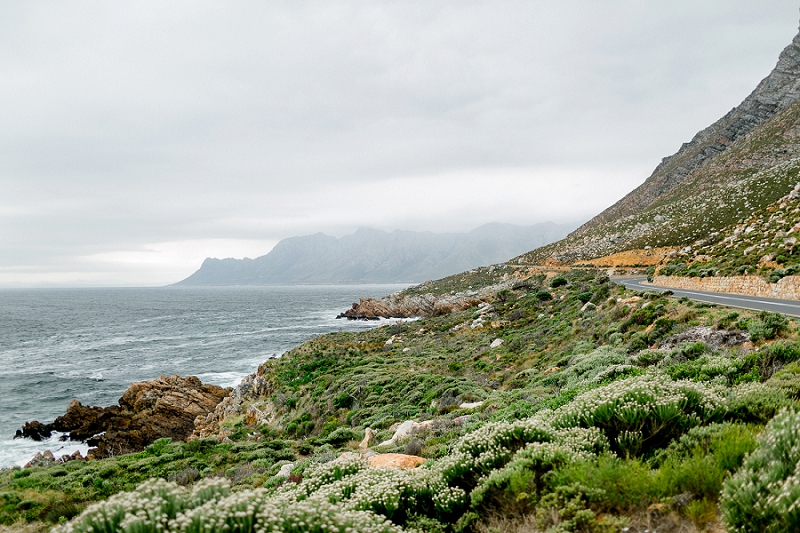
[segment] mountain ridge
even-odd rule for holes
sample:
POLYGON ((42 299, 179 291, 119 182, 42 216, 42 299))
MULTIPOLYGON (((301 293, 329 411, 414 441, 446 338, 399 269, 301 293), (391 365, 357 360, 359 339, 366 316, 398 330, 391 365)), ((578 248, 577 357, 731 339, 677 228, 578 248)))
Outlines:
POLYGON ((791 179, 773 181, 764 185, 770 190, 753 191, 751 196, 738 194, 734 189, 761 173, 800 156, 800 32, 781 53, 776 66, 740 104, 714 123, 699 132, 673 155, 664 158, 644 182, 613 205, 581 226, 563 240, 515 258, 516 262, 540 264, 548 262, 565 263, 595 258, 630 249, 648 246, 683 246, 692 244, 709 234, 734 225, 788 193, 795 184, 791 179))
POLYGON ((207 258, 199 270, 175 285, 250 285, 273 284, 317 284, 419 282, 442 277, 476 267, 503 261, 522 252, 554 241, 566 235, 573 225, 547 222, 530 226, 496 223, 486 224, 466 233, 438 233, 397 230, 390 232, 362 227, 353 234, 338 238, 321 233, 283 239, 268 254, 252 259, 223 259, 207 258))

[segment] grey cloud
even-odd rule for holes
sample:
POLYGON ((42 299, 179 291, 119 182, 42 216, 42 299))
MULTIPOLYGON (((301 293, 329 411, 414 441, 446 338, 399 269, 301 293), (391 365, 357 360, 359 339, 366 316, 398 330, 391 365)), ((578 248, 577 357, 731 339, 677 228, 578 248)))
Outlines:
POLYGON ((707 1, 645 2, 624 0, 604 2, 356 2, 56 2, 0 6, 0 239, 0 264, 6 268, 66 264, 91 254, 139 249, 152 243, 209 239, 268 241, 311 231, 347 232, 362 224, 390 228, 467 230, 489 220, 533 223, 557 216, 563 221, 586 218, 615 200, 601 195, 554 213, 547 210, 561 192, 546 189, 544 169, 599 169, 589 180, 614 180, 622 192, 641 182, 660 159, 739 102, 773 66, 780 50, 795 34, 798 16, 796 2, 707 1), (426 178, 440 192, 449 186, 468 189, 508 168, 529 171, 530 180, 542 180, 542 194, 530 197, 529 208, 511 212, 499 205, 440 197, 441 213, 386 197, 395 179, 424 191, 426 178), (325 200, 333 186, 341 190, 339 211, 325 200))

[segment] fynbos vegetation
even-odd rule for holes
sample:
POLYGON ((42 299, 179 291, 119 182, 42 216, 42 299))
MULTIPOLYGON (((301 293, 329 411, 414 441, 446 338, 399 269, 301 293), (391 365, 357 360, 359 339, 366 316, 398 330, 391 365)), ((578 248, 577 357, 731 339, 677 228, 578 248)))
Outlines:
POLYGON ((7 471, 0 475, 3 522, 62 522, 59 531, 242 531, 470 531, 519 530, 604 532, 648 524, 700 529, 724 516, 729 525, 755 531, 765 504, 790 519, 789 507, 751 484, 791 483, 793 468, 775 468, 770 454, 777 431, 791 446, 800 446, 786 422, 800 393, 799 348, 792 322, 742 311, 732 319, 730 310, 652 294, 632 294, 595 271, 577 271, 530 279, 488 305, 443 316, 385 326, 364 332, 331 334, 313 339, 260 368, 266 394, 251 396, 219 422, 217 437, 181 443, 159 440, 141 452, 108 459, 7 471), (370 465, 369 456, 392 452, 417 454, 428 461, 414 469, 389 469, 370 465), (781 324, 768 334, 751 336, 736 329, 756 321, 781 324), (411 431, 392 439, 398 423, 411 420, 411 431), (252 407, 270 415, 259 419, 244 416, 252 407), (357 444, 374 431, 368 454, 357 444))

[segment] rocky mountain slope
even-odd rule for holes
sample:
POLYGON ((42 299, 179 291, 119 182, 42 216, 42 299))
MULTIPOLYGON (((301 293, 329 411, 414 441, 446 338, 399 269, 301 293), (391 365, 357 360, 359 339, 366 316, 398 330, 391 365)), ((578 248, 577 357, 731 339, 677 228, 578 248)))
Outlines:
POLYGON ((800 233, 800 181, 791 192, 777 202, 758 212, 718 235, 674 252, 655 272, 661 275, 699 277, 751 275, 758 274, 774 283, 787 275, 800 274, 800 248, 797 244, 800 233))
POLYGON ((662 246, 684 246, 734 225, 778 200, 794 187, 799 166, 796 158, 800 157, 800 34, 781 53, 776 67, 741 104, 682 146, 677 153, 664 159, 645 182, 618 202, 582 226, 563 240, 519 257, 518 263, 569 262, 594 258, 629 249, 662 246))
POLYGON ((396 231, 389 233, 375 229, 361 228, 352 235, 336 238, 320 233, 314 235, 288 238, 281 241, 266 255, 253 259, 206 259, 200 269, 177 285, 235 285, 417 282, 439 278, 479 266, 500 262, 527 250, 552 242, 566 235, 574 226, 558 224, 548 222, 527 227, 509 224, 491 223, 466 233, 435 234, 430 232, 396 231))

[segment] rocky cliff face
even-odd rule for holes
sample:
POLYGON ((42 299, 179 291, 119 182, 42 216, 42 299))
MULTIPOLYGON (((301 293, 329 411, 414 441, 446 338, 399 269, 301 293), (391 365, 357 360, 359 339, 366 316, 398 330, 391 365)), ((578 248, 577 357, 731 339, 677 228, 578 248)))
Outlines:
POLYGON ((766 181, 755 176, 800 157, 800 33, 781 54, 775 68, 741 104, 682 146, 677 153, 664 159, 645 182, 614 205, 585 224, 563 240, 519 257, 518 263, 542 263, 549 259, 560 262, 588 259, 634 248, 684 245, 731 225, 772 203, 789 191, 794 184, 793 179, 766 181))
POLYGON ((65 414, 49 425, 35 421, 26 423, 16 436, 39 440, 50 436, 53 431, 68 432, 71 440, 83 441, 94 447, 89 452, 88 458, 99 458, 139 451, 159 438, 171 438, 177 441, 184 441, 193 433, 195 419, 212 412, 222 399, 230 394, 230 390, 213 385, 204 384, 196 377, 181 377, 176 375, 132 384, 119 400, 118 405, 103 408, 86 406, 74 399, 70 403, 65 414))

